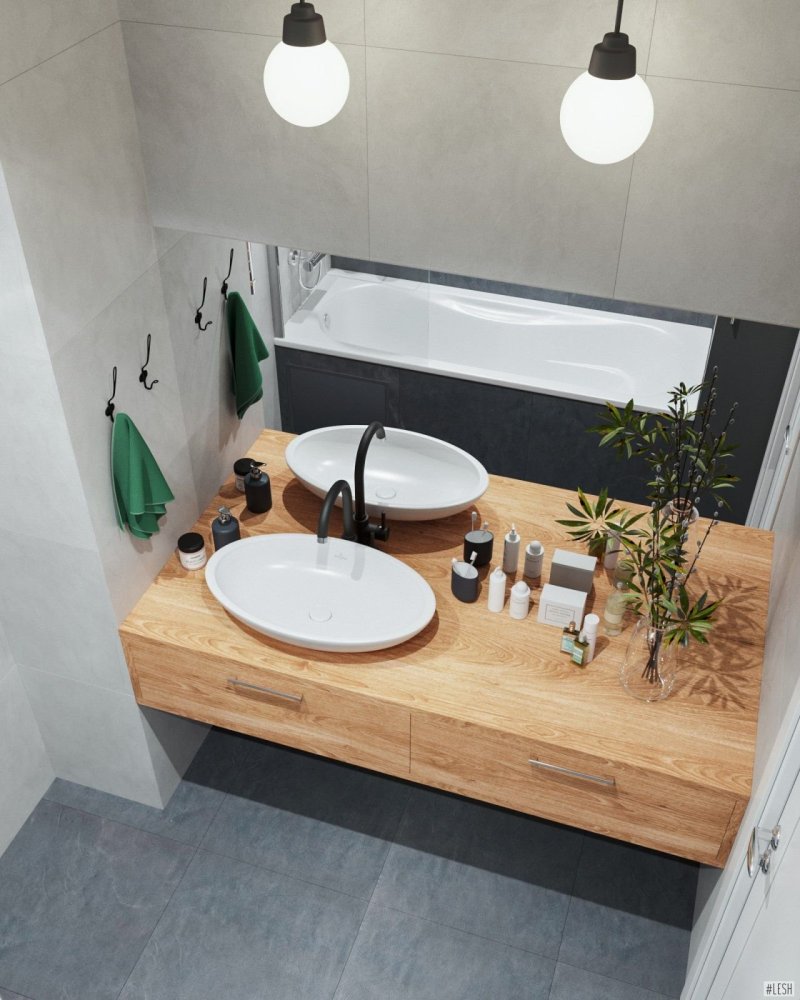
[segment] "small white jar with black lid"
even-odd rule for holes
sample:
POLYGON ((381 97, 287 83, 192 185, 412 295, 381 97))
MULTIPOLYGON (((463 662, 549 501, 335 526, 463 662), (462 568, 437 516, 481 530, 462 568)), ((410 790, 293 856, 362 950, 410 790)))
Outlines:
POLYGON ((201 534, 194 532, 189 532, 180 536, 178 540, 178 552, 181 565, 188 570, 196 570, 205 566, 207 559, 204 540, 201 534))

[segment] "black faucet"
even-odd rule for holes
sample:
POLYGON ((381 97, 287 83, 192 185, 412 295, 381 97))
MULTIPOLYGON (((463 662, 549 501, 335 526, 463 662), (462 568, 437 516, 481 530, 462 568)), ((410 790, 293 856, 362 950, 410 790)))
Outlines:
POLYGON ((364 468, 368 449, 372 438, 376 436, 380 439, 385 439, 385 431, 383 425, 377 421, 373 421, 368 425, 363 434, 358 447, 355 464, 354 480, 355 486, 355 502, 354 519, 357 541, 362 544, 371 545, 375 539, 384 541, 388 539, 390 529, 386 524, 385 512, 381 514, 381 521, 380 525, 370 523, 366 510, 364 480, 364 468))
POLYGON ((357 541, 353 518, 353 502, 351 488, 346 480, 338 480, 331 487, 325 497, 319 518, 317 535, 319 543, 326 543, 328 539, 329 521, 332 510, 340 493, 342 497, 343 520, 344 524, 343 539, 350 541, 357 541))

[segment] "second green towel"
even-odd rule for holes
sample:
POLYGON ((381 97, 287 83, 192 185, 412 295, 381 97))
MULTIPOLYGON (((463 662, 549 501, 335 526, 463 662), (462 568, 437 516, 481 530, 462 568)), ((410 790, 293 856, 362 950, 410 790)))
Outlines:
POLYGON ((112 486, 117 521, 121 529, 127 527, 135 537, 146 539, 159 531, 158 519, 166 513, 166 503, 175 499, 149 448, 128 414, 118 412, 112 424, 111 455, 112 486))
POLYGON ((236 291, 228 295, 226 314, 233 371, 233 391, 236 403, 237 416, 241 420, 250 405, 262 398, 263 394, 262 375, 258 363, 269 356, 268 351, 254 322, 241 296, 236 291))

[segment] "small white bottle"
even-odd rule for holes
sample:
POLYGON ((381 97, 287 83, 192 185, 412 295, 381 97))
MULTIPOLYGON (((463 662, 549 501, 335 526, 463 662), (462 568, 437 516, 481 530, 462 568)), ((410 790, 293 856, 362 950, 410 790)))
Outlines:
POLYGON ((588 643, 588 647, 585 654, 584 665, 590 663, 594 657, 600 619, 598 615, 592 613, 585 616, 582 629, 588 643))
POLYGON ((521 579, 510 590, 509 611, 511 618, 519 620, 524 619, 528 615, 530 607, 530 587, 521 579))
POLYGON ((489 576, 488 601, 488 611, 497 613, 502 612, 505 601, 506 575, 501 567, 497 567, 489 576))
POLYGON ((505 536, 504 542, 503 563, 502 567, 505 572, 512 575, 516 573, 518 567, 520 547, 520 536, 513 523, 511 529, 505 536))
POLYGON ((541 577, 542 571, 544 552, 544 546, 540 541, 535 540, 530 542, 526 548, 525 555, 523 575, 531 579, 537 579, 541 577))

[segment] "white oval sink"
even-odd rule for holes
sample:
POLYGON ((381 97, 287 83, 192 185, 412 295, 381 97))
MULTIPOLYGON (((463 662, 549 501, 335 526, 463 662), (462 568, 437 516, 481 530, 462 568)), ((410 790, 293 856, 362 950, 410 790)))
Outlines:
POLYGON ((218 550, 207 563, 204 576, 213 595, 229 613, 256 630, 290 644, 327 651, 366 651, 384 649, 408 640, 428 625, 435 611, 435 597, 428 583, 412 568, 381 551, 333 537, 321 545, 313 534, 274 534, 241 539, 218 550))
MULTIPOLYGON (((484 466, 466 452, 434 437, 387 426, 385 439, 372 438, 367 454, 365 468, 365 497, 368 513, 374 517, 385 511, 387 519, 406 521, 427 520, 449 516, 465 509, 482 496, 488 486, 488 476, 484 466)), ((357 448, 365 429, 364 425, 338 425, 310 431, 294 439, 285 451, 286 461, 294 475, 315 495, 322 498, 337 479, 346 479, 354 489, 354 470, 357 448)))

